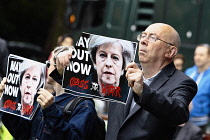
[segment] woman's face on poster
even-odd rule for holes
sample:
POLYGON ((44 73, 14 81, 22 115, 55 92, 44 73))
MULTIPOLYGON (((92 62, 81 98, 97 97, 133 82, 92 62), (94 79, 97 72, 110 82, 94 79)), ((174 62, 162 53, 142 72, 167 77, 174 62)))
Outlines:
POLYGON ((98 79, 99 84, 107 84, 117 86, 119 85, 119 80, 123 70, 122 69, 123 63, 122 48, 120 44, 118 43, 114 43, 112 44, 103 44, 98 47, 96 54, 96 66, 95 64, 97 71, 98 79))
POLYGON ((41 68, 39 67, 33 66, 35 67, 30 67, 30 68, 26 70, 23 76, 22 81, 20 86, 21 90, 21 96, 23 103, 31 105, 33 105, 34 99, 35 93, 36 95, 37 90, 40 80, 41 72, 41 68))

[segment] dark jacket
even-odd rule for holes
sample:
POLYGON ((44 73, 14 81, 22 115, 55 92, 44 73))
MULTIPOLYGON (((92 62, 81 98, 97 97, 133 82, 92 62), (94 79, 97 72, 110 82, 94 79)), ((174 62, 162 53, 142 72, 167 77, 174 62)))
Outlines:
POLYGON ((152 83, 148 86, 144 83, 143 88, 142 96, 140 97, 133 93, 129 95, 128 101, 126 105, 114 103, 110 103, 109 111, 108 124, 108 128, 106 138, 108 140, 168 140, 172 139, 174 133, 177 125, 181 124, 187 121, 189 117, 188 105, 197 92, 197 87, 196 83, 182 72, 178 70, 176 70, 174 65, 175 64, 171 63, 164 68, 163 68, 161 72, 155 77, 152 83), (129 112, 131 103, 133 96, 137 104, 134 107, 131 112, 129 112))
POLYGON ((3 113, 2 120, 4 124, 15 139, 26 140, 30 139, 49 140, 59 140, 57 139, 74 140, 74 139, 81 140, 90 139, 93 135, 96 130, 93 127, 94 121, 97 115, 93 102, 89 100, 86 100, 80 103, 72 113, 72 118, 67 122, 65 121, 63 116, 62 111, 66 104, 75 97, 70 94, 65 93, 55 97, 55 102, 47 108, 43 109, 39 108, 36 113, 34 117, 31 121, 9 114, 3 113))
POLYGON ((200 128, 197 126, 193 124, 189 121, 182 127, 181 127, 179 131, 174 139, 175 140, 203 140, 202 136, 202 132, 200 128))

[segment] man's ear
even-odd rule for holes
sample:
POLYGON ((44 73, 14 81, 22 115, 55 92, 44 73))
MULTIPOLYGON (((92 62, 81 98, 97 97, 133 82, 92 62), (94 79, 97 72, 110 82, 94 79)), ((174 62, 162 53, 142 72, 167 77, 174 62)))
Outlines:
POLYGON ((177 53, 177 48, 174 46, 173 46, 169 48, 165 55, 166 58, 173 58, 177 53))

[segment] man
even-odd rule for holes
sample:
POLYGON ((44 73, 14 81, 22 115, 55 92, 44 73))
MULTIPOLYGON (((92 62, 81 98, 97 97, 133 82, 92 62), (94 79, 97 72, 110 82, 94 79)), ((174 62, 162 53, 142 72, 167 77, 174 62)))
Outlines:
POLYGON ((136 139, 141 140, 171 140, 178 125, 184 123, 188 120, 189 114, 188 105, 197 92, 197 87, 195 82, 190 78, 180 71, 177 71, 173 63, 173 59, 177 53, 180 46, 180 40, 179 35, 174 28, 166 24, 160 23, 155 23, 146 28, 144 32, 136 37, 139 41, 139 60, 141 64, 142 70, 133 62, 127 65, 126 69, 127 71, 126 76, 128 81, 128 85, 133 88, 126 105, 115 103, 110 103, 108 122, 108 128, 106 138, 108 140, 132 140, 136 139))
POLYGON ((189 76, 197 83, 198 87, 198 91, 195 97, 192 102, 193 104, 193 108, 190 114, 190 121, 194 124, 200 127, 204 133, 206 125, 207 125, 209 119, 210 113, 210 81, 209 83, 210 75, 209 61, 210 55, 210 46, 207 44, 201 44, 196 47, 194 55, 194 60, 195 66, 192 67, 187 69, 185 72, 188 76, 189 76))

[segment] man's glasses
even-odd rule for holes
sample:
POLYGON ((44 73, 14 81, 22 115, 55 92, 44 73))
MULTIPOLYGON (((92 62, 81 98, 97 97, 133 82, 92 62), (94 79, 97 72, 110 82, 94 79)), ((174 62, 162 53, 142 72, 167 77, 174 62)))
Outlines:
POLYGON ((51 64, 52 65, 56 66, 56 64, 54 64, 50 63, 50 60, 48 60, 44 63, 46 63, 46 67, 49 68, 51 64))
MULTIPOLYGON (((156 41, 157 40, 159 40, 170 45, 174 46, 174 45, 163 40, 159 39, 156 35, 152 34, 149 34, 148 37, 148 41, 152 43, 156 41)), ((140 33, 137 37, 138 42, 139 41, 143 38, 146 38, 147 36, 147 34, 143 33, 141 35, 140 33)))

